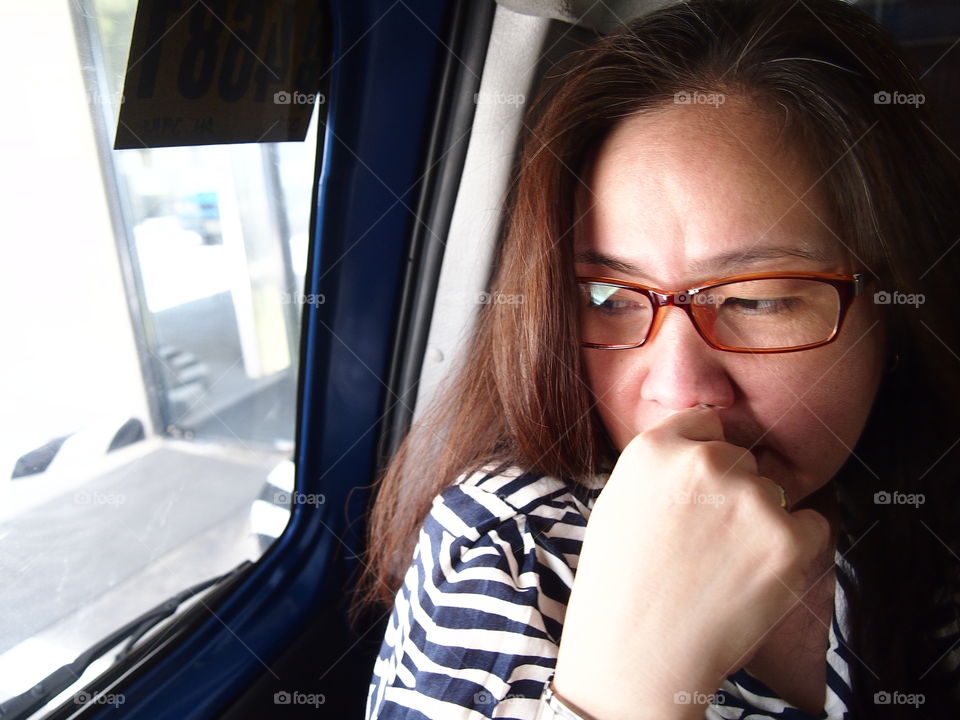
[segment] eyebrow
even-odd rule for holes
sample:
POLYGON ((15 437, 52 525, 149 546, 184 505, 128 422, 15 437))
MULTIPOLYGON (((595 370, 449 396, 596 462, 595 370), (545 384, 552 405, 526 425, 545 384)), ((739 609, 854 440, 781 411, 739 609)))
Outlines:
MULTIPOLYGON (((769 260, 792 258, 818 262, 827 262, 832 259, 822 250, 806 247, 762 246, 744 250, 732 251, 701 260, 690 261, 689 266, 693 273, 703 275, 724 275, 732 270, 769 260)), ((600 265, 619 272, 646 278, 641 268, 624 260, 588 249, 575 253, 575 262, 587 264, 600 265)))

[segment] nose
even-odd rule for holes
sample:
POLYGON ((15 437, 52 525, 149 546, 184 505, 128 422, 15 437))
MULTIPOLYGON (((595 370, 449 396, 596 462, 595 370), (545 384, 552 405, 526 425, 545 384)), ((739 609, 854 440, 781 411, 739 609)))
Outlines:
POLYGON ((734 395, 733 383, 725 366, 730 354, 710 348, 698 333, 691 320, 681 308, 665 307, 659 311, 664 314, 660 326, 638 354, 637 362, 642 363, 645 374, 642 381, 641 398, 671 410, 680 410, 704 404, 721 408, 728 407, 733 403, 734 395))

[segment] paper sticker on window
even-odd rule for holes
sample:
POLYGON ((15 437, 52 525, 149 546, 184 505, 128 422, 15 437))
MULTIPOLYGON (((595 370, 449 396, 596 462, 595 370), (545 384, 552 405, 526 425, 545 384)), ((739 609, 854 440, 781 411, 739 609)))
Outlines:
POLYGON ((303 141, 314 105, 322 110, 327 97, 320 91, 326 49, 323 40, 326 27, 321 14, 322 4, 311 0, 140 0, 137 10, 114 148, 118 149, 256 142, 303 141))

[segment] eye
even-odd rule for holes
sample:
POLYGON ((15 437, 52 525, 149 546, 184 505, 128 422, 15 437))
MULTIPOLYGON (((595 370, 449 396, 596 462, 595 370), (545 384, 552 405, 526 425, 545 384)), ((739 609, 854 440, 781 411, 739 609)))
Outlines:
POLYGON ((793 297, 769 298, 726 298, 722 305, 723 310, 728 309, 742 314, 755 315, 768 315, 783 314, 795 311, 803 303, 799 298, 793 297))
POLYGON ((610 314, 627 314, 640 311, 644 308, 640 303, 618 298, 612 298, 593 305, 598 310, 610 314))
POLYGON ((585 299, 590 310, 607 315, 633 315, 645 312, 649 309, 649 303, 642 295, 614 286, 599 284, 590 284, 584 288, 585 299))

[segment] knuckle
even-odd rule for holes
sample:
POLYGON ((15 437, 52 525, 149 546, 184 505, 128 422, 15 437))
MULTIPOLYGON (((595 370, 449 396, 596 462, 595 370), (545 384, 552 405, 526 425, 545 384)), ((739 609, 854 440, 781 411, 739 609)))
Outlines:
POLYGON ((800 555, 798 538, 791 528, 783 523, 779 523, 769 530, 768 551, 771 564, 784 572, 792 569, 797 565, 800 555))
POLYGON ((752 506, 766 506, 770 504, 770 490, 762 485, 762 481, 750 481, 744 484, 741 494, 752 506))
POLYGON ((688 449, 687 465, 689 469, 689 475, 706 482, 719 477, 718 464, 715 457, 715 452, 706 444, 698 444, 688 449))
POLYGON ((805 519, 804 528, 796 530, 798 537, 798 543, 805 539, 813 552, 821 552, 829 546, 832 529, 828 520, 822 514, 812 510, 804 509, 797 512, 795 517, 805 519))
POLYGON ((712 476, 720 474, 724 470, 723 463, 723 444, 712 440, 711 441, 698 443, 693 446, 692 450, 698 466, 705 474, 712 476))
POLYGON ((758 468, 756 457, 749 449, 737 446, 733 446, 733 461, 740 467, 745 469, 753 474, 757 474, 758 468))
POLYGON ((735 445, 729 443, 716 441, 717 460, 725 467, 733 468, 734 467, 756 473, 756 459, 750 450, 741 446, 735 445))

